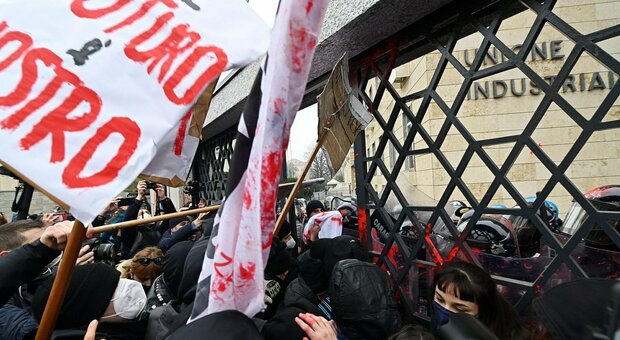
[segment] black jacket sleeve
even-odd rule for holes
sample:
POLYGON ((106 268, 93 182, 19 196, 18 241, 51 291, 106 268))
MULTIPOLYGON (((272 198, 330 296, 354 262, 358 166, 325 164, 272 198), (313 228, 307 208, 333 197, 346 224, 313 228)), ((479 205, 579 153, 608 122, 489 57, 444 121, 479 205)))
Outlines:
POLYGON ((59 255, 61 251, 52 250, 38 240, 30 244, 27 244, 10 252, 4 256, 0 257, 0 273, 2 273, 2 278, 0 281, 0 305, 4 305, 15 292, 19 286, 34 279, 40 274, 44 267, 59 255))
POLYGON ((187 239, 194 234, 197 230, 193 223, 188 223, 179 229, 177 231, 173 232, 169 229, 163 234, 158 244, 158 248, 165 252, 171 247, 175 244, 179 242, 187 239))
MULTIPOLYGON (((176 212, 176 209, 173 203, 168 197, 165 198, 159 201, 159 208, 166 214, 172 213, 176 212)), ((169 220, 165 220, 160 222, 157 228, 158 231, 163 235, 169 228, 169 220)))
MULTIPOLYGON (((130 251, 133 245, 138 234, 138 228, 122 228, 121 231, 121 254, 125 257, 129 256, 130 251)), ((129 205, 125 213, 123 220, 124 222, 127 221, 136 220, 141 207, 144 201, 139 200, 135 200, 133 204, 129 205)))
POLYGON ((176 209, 171 199, 167 198, 160 200, 161 208, 164 212, 166 214, 172 213, 176 212, 176 209))

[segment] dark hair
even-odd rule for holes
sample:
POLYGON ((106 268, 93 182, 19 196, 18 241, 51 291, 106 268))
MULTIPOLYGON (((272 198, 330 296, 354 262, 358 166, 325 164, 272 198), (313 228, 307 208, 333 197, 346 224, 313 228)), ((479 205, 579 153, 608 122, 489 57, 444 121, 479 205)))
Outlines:
POLYGON ((434 336, 431 332, 419 325, 405 325, 397 332, 389 337, 388 340, 435 340, 434 336))
POLYGON ((26 240, 22 233, 34 229, 42 229, 44 226, 42 222, 38 220, 20 220, 8 223, 0 226, 0 251, 11 250, 15 249, 21 246, 26 240))
POLYGON ((479 309, 478 319, 486 326, 497 336, 501 339, 511 339, 524 330, 521 325, 519 317, 514 309, 501 295, 498 291, 494 282, 489 274, 477 266, 466 262, 455 261, 447 264, 442 267, 440 271, 436 273, 432 293, 434 297, 436 287, 442 291, 451 294, 464 301, 474 302, 478 305, 479 309))

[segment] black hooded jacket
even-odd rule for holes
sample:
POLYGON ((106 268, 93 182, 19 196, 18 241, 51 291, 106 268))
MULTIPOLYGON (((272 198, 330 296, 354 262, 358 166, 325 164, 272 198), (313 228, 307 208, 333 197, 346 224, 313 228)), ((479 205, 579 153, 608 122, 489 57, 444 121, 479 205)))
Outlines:
POLYGON ((399 317, 397 306, 389 279, 386 273, 374 264, 360 261, 355 259, 346 259, 337 263, 333 270, 330 282, 329 292, 334 319, 340 329, 348 339, 385 339, 398 330, 399 326, 399 317))

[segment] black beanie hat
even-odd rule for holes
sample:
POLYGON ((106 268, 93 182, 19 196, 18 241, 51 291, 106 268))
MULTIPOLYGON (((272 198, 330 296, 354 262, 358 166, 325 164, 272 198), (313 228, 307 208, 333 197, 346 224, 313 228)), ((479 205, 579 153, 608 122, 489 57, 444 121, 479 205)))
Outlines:
POLYGON ((291 226, 289 222, 285 219, 277 235, 280 239, 282 239, 286 237, 290 234, 291 234, 291 226))
POLYGON ((308 202, 306 206, 306 214, 309 216, 315 209, 320 208, 324 210, 325 211, 326 210, 322 202, 321 202, 317 200, 312 200, 308 202))
POLYGON ((269 274, 274 275, 279 275, 284 273, 290 268, 291 262, 291 257, 286 248, 286 244, 281 241, 278 237, 274 237, 272 244, 268 261, 265 269, 269 274))
MULTIPOLYGON (((118 285, 120 277, 120 272, 108 265, 101 263, 76 266, 71 279, 59 315, 56 325, 56 329, 66 329, 79 327, 87 325, 94 319, 99 319, 104 313, 109 304, 118 285)), ((36 290, 32 303, 32 311, 36 319, 40 322, 50 294, 55 275, 50 277, 36 290)))

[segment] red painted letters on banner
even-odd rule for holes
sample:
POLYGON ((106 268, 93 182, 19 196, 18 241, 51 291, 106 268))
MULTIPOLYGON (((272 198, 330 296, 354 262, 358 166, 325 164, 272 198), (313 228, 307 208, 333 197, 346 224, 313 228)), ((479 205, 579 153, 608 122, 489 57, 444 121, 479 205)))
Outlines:
MULTIPOLYGON (((174 12, 167 12, 157 18, 151 27, 129 41, 124 50, 126 56, 133 61, 140 63, 149 63, 146 70, 150 75, 154 68, 161 63, 160 70, 157 78, 159 83, 163 83, 163 90, 167 98, 173 103, 180 105, 188 105, 194 102, 202 89, 219 74, 225 70, 228 60, 226 53, 219 47, 210 45, 206 46, 195 46, 201 38, 200 34, 191 30, 188 24, 178 24, 170 28, 170 23, 174 18, 174 12), (209 64, 198 76, 194 75, 191 84, 181 96, 174 91, 188 77, 204 57, 209 64), (139 50, 139 46, 155 36, 161 34, 163 29, 170 29, 168 35, 159 45, 144 51, 139 50), (170 68, 181 54, 190 50, 190 48, 194 48, 189 54, 169 76, 170 68)), ((84 7, 88 0, 74 0, 71 5, 72 12, 78 17, 90 19, 97 19, 121 10, 128 4, 129 0, 119 0, 113 4, 106 7, 96 9, 84 7)), ((137 11, 131 14, 123 21, 104 30, 104 32, 109 33, 128 26, 145 16, 152 8, 161 3, 169 9, 175 9, 179 6, 171 0, 150 0, 143 3, 137 11)))
MULTIPOLYGON (((52 141, 50 155, 50 162, 62 162, 65 157, 65 132, 76 132, 85 130, 95 122, 101 110, 102 102, 98 94, 84 85, 79 77, 62 66, 62 59, 48 48, 32 48, 33 40, 27 34, 17 31, 5 31, 8 27, 7 22, 0 22, 0 49, 11 43, 18 43, 19 47, 5 59, 0 61, 0 71, 21 60, 22 77, 13 90, 8 94, 0 97, 0 106, 9 107, 26 104, 17 111, 0 121, 0 129, 15 130, 33 113, 54 98, 61 103, 37 122, 29 133, 21 138, 20 145, 24 150, 28 150, 51 134, 52 141), (56 74, 37 96, 27 101, 38 78, 38 68, 41 62, 56 74), (68 118, 83 103, 89 104, 90 110, 74 118, 68 118), (74 88, 66 98, 59 98, 58 91, 62 85, 69 85, 74 88)), ((63 183, 70 188, 94 187, 106 184, 115 179, 121 169, 126 165, 136 149, 141 132, 139 126, 127 117, 113 117, 106 123, 81 147, 79 152, 70 160, 63 172, 63 183), (99 172, 88 177, 79 177, 81 173, 98 147, 105 142, 112 133, 120 134, 124 141, 114 157, 99 172)))

